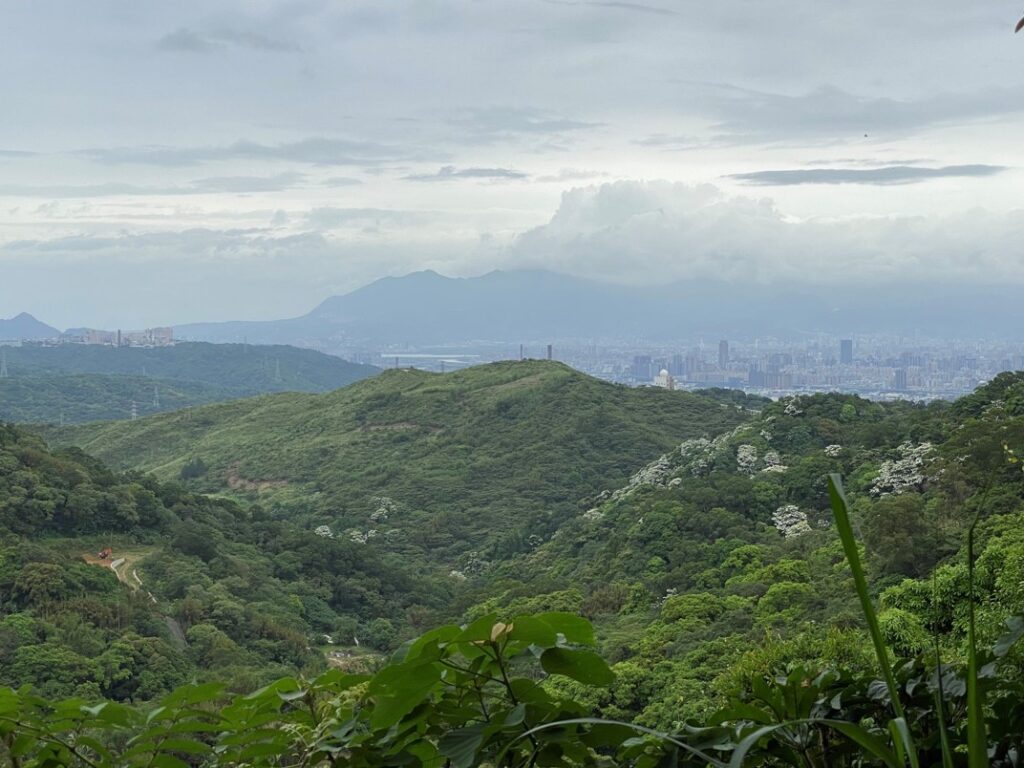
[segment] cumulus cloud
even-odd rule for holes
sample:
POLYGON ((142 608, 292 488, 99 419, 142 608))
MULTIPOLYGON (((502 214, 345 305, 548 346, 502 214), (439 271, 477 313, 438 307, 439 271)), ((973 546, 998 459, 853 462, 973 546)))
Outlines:
POLYGON ((728 177, 750 185, 773 186, 783 186, 809 184, 859 184, 886 185, 915 183, 938 178, 977 177, 993 176, 1008 169, 1004 166, 975 164, 938 167, 927 167, 900 165, 871 168, 827 168, 760 171, 729 175, 728 177))
POLYGON ((464 179, 469 179, 499 181, 504 180, 509 181, 527 179, 529 174, 515 170, 503 168, 480 168, 476 167, 460 168, 453 166, 444 166, 435 173, 408 175, 403 178, 408 181, 425 182, 450 181, 464 179))
POLYGON ((901 279, 910 282, 928 280, 1024 281, 1024 212, 999 215, 974 210, 955 216, 861 218, 838 220, 795 220, 785 215, 771 200, 728 196, 712 184, 695 186, 665 182, 619 182, 567 191, 550 222, 521 234, 505 254, 505 265, 548 269, 614 281, 648 283, 698 278, 739 281, 814 283, 865 282, 901 279))

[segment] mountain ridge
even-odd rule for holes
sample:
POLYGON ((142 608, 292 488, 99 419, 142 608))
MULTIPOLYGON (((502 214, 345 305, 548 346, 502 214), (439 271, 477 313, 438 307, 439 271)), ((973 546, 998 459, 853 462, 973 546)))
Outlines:
POLYGON ((498 343, 639 338, 667 340, 702 334, 750 335, 752 329, 767 335, 791 335, 812 332, 913 334, 926 327, 931 335, 993 334, 1004 339, 1024 334, 1024 314, 1013 286, 930 284, 917 291, 901 284, 865 284, 852 280, 842 285, 740 283, 705 279, 649 285, 623 285, 604 283, 543 270, 496 270, 476 277, 454 278, 427 271, 380 279, 344 295, 329 297, 303 316, 283 320, 239 321, 180 325, 175 331, 184 338, 214 341, 289 343, 329 350, 361 345, 498 343))

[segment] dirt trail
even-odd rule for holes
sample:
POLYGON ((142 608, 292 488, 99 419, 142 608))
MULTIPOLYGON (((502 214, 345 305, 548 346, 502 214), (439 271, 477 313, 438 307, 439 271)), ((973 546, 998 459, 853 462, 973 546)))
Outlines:
MULTIPOLYGON (((144 591, 154 605, 158 605, 157 599, 150 591, 146 590, 137 570, 132 566, 152 553, 153 549, 138 549, 125 552, 109 562, 94 555, 88 554, 82 556, 87 563, 103 567, 108 567, 113 571, 120 582, 128 587, 133 591, 144 591)), ((169 630, 173 643, 180 649, 187 647, 187 639, 179 622, 173 617, 166 615, 161 615, 169 630)))

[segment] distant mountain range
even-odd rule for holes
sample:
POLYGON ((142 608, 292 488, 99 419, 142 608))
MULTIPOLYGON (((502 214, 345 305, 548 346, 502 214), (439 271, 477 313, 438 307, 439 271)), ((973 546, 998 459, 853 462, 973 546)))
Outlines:
POLYGON ((61 332, 57 329, 45 324, 29 314, 23 312, 9 319, 0 319, 0 341, 9 340, 37 340, 55 338, 59 336, 61 332))
POLYGON ((476 278, 448 278, 431 271, 381 279, 345 295, 329 298, 305 316, 286 320, 192 324, 176 327, 176 334, 184 338, 214 342, 287 343, 333 351, 364 343, 430 345, 476 342, 508 343, 565 340, 677 339, 699 334, 790 335, 808 332, 923 334, 932 337, 1024 338, 1024 305, 1019 287, 889 283, 828 286, 692 281, 642 287, 607 284, 545 271, 495 271, 476 278))
MULTIPOLYGON (((434 346, 450 345, 628 341, 637 339, 671 341, 702 335, 713 337, 792 336, 821 332, 843 335, 878 333, 946 338, 1024 339, 1024 290, 1017 286, 894 282, 875 284, 851 282, 845 285, 769 284, 698 280, 650 286, 627 286, 599 282, 546 271, 496 271, 473 278, 448 278, 430 270, 382 279, 347 294, 329 298, 304 316, 289 319, 184 324, 174 328, 176 338, 217 343, 285 344, 345 355, 361 348, 389 345, 434 346)), ((0 320, 0 340, 52 338, 60 332, 24 313, 10 320, 0 320)))

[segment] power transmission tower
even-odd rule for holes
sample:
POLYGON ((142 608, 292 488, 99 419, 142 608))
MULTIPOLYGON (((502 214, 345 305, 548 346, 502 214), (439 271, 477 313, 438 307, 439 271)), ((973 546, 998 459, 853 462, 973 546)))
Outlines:
POLYGON ((160 409, 160 403, 158 385, 154 385, 154 389, 153 406, 154 409, 160 409))
POLYGON ((6 353, 6 349, 2 349, 0 352, 0 378, 7 378, 9 374, 8 371, 6 353))
POLYGON ((275 382, 282 382, 280 363, 279 358, 275 358, 275 382))
POLYGON ((138 416, 138 410, 136 401, 133 400, 131 403, 131 420, 133 421, 137 420, 138 416))

